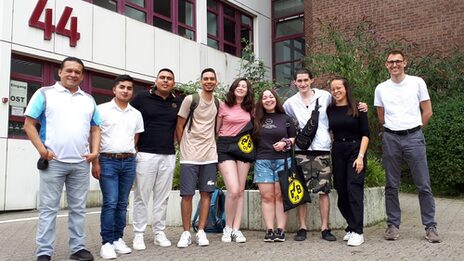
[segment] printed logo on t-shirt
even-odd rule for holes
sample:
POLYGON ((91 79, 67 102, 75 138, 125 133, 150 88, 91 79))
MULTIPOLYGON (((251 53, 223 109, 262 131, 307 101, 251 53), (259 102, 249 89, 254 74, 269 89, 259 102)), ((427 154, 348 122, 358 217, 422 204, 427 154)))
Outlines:
POLYGON ((268 118, 266 118, 262 126, 263 128, 268 129, 274 129, 278 127, 274 124, 272 119, 268 118))

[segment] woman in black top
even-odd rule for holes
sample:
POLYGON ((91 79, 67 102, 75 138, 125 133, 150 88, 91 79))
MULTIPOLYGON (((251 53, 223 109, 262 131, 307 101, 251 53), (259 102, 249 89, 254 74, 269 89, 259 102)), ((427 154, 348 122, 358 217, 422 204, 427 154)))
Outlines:
POLYGON ((348 223, 346 230, 347 234, 343 238, 349 246, 359 246, 364 242, 363 231, 363 214, 364 182, 366 166, 366 160, 365 156, 369 141, 369 132, 367 116, 366 112, 362 112, 357 109, 357 104, 352 95, 350 86, 347 79, 342 77, 337 77, 330 82, 330 87, 333 98, 332 106, 328 108, 327 112, 329 120, 329 127, 333 136, 332 157, 334 186, 338 193, 338 207, 341 213, 348 223))
POLYGON ((257 150, 256 161, 254 167, 254 181, 258 186, 261 198, 261 205, 264 222, 267 229, 264 238, 264 242, 281 242, 285 241, 285 237, 284 230, 286 225, 287 215, 284 211, 281 190, 279 181, 278 172, 284 170, 285 166, 285 157, 288 157, 287 162, 290 167, 291 160, 287 152, 292 146, 296 132, 295 126, 290 117, 286 115, 276 93, 272 90, 264 90, 256 102, 253 134, 257 145, 257 150), (274 230, 274 221, 276 221, 276 229, 274 230))

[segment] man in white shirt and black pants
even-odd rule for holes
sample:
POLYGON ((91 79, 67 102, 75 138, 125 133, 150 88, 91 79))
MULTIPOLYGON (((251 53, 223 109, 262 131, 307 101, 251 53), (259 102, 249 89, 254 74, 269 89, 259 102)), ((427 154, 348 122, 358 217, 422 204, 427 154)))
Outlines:
POLYGON ((436 229, 435 212, 435 204, 430 184, 430 178, 427 163, 425 141, 422 130, 428 123, 432 115, 432 107, 426 84, 422 78, 405 74, 406 59, 401 51, 390 51, 385 64, 392 78, 376 86, 374 104, 377 108, 378 119, 383 125, 385 130, 382 138, 383 150, 383 160, 386 176, 385 198, 386 202, 387 222, 388 227, 384 235, 386 240, 396 240, 399 236, 399 228, 401 220, 401 212, 398 195, 398 188, 400 183, 402 163, 406 161, 410 169, 412 177, 418 191, 422 222, 426 230, 426 239, 432 243, 440 243, 441 239, 436 229))
POLYGON ((113 259, 117 257, 116 252, 122 254, 131 253, 131 249, 127 247, 123 239, 123 232, 126 225, 126 217, 128 197, 136 175, 135 146, 137 142, 139 134, 144 131, 143 121, 141 113, 130 105, 129 102, 133 95, 133 79, 128 75, 121 75, 116 77, 113 88, 114 99, 109 102, 99 105, 98 109, 102 119, 101 130, 101 134, 100 157, 93 162, 92 169, 92 175, 99 180, 100 185, 103 196, 103 201, 101 215, 101 227, 102 245, 100 254, 103 259, 113 259))

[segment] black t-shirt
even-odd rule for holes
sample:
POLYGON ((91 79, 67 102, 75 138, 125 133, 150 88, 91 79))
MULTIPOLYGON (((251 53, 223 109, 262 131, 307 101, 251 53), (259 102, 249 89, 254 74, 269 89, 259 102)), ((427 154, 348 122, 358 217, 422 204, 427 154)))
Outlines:
POLYGON ((295 137, 296 133, 296 129, 291 118, 285 114, 271 113, 269 114, 265 114, 264 119, 265 119, 261 128, 257 142, 257 155, 256 159, 272 160, 277 159, 283 159, 287 154, 280 151, 274 151, 273 144, 279 141, 283 138, 291 138, 295 137))
POLYGON ((148 91, 137 94, 131 103, 132 106, 141 112, 143 118, 145 131, 141 133, 138 143, 138 151, 142 152, 158 154, 175 154, 174 139, 174 135, 176 126, 177 116, 183 97, 170 95, 166 100, 154 93, 152 95, 148 91))
POLYGON ((329 129, 332 131, 335 141, 340 140, 344 138, 353 139, 360 139, 364 136, 369 137, 370 133, 369 132, 367 113, 358 111, 358 117, 353 117, 347 114, 348 110, 348 106, 331 106, 327 109, 327 113, 329 121, 329 129))

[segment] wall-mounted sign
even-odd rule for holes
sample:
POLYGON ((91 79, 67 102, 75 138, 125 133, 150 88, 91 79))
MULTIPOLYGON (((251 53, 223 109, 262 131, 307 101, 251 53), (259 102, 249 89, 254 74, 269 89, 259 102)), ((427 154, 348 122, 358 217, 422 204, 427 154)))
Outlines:
POLYGON ((11 106, 20 107, 26 107, 27 105, 27 82, 23 82, 14 80, 11 80, 10 85, 10 104, 11 106))
POLYGON ((11 108, 11 114, 12 116, 16 116, 23 117, 24 115, 24 109, 26 108, 13 106, 11 108))
POLYGON ((77 30, 77 26, 78 18, 74 16, 70 18, 73 8, 66 6, 56 26, 52 23, 53 10, 50 8, 44 8, 49 0, 38 0, 37 4, 33 11, 29 20, 29 26, 43 30, 44 30, 44 40, 51 40, 52 36, 52 33, 54 33, 68 37, 69 37, 70 41, 70 46, 74 48, 77 44, 77 42, 80 38, 80 34, 77 30), (44 21, 39 21, 41 14, 45 11, 44 21), (66 29, 66 25, 70 19, 70 29, 66 29))

